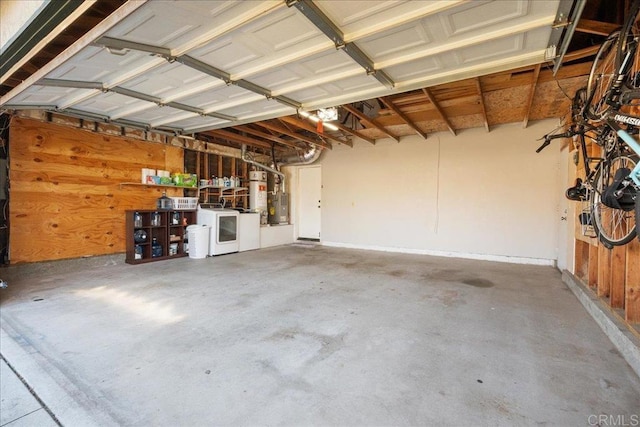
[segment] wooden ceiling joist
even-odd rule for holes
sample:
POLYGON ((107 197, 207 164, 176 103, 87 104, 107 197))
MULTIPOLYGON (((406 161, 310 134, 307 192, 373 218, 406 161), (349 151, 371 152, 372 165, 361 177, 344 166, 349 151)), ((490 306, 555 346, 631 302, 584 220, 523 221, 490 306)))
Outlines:
POLYGON ((256 125, 276 132, 282 135, 286 135, 299 140, 305 142, 309 144, 316 145, 320 146, 324 148, 333 149, 330 143, 325 141, 319 140, 314 140, 305 136, 301 135, 297 132, 293 132, 282 126, 269 121, 262 121, 255 123, 256 125))
POLYGON ((289 147, 298 149, 301 147, 294 142, 276 136, 271 133, 266 133, 246 125, 241 126, 235 126, 234 128, 239 131, 265 139, 289 147))
POLYGON ((362 122, 369 126, 377 129, 397 142, 400 142, 399 138, 392 134, 388 131, 382 126, 373 119, 368 117, 350 104, 347 104, 340 106, 352 114, 356 117, 362 122))
POLYGON ((434 107, 441 118, 444 122, 447 127, 454 136, 457 135, 455 131, 449 120, 433 95, 429 88, 422 88, 423 93, 425 94, 430 102, 434 107))
POLYGON ((592 20, 586 19, 580 19, 576 27, 576 31, 586 33, 604 36, 608 36, 612 32, 620 28, 620 25, 606 22, 592 20))
POLYGON ((529 96, 526 105, 526 109, 524 118, 523 123, 523 128, 527 127, 533 101, 537 85, 541 67, 541 64, 537 64, 535 68, 533 74, 532 81, 529 93, 529 96))
POLYGON ((479 78, 475 78, 476 87, 477 89, 481 107, 482 109, 482 114, 485 126, 487 132, 490 132, 490 128, 489 126, 486 108, 484 100, 484 96, 481 83, 479 78))
POLYGON ((370 138, 366 136, 360 132, 357 131, 349 128, 339 123, 333 123, 335 126, 343 132, 362 139, 370 143, 375 145, 375 139, 370 138))
POLYGON ((209 135, 228 140, 237 143, 250 145, 255 147, 271 149, 271 143, 253 138, 252 138, 229 131, 220 129, 204 132, 205 135, 209 135))
POLYGON ((299 128, 315 134, 319 137, 328 139, 337 143, 348 145, 352 147, 353 145, 350 141, 346 141, 331 135, 327 133, 322 133, 318 132, 316 128, 309 123, 303 120, 297 118, 293 116, 286 116, 279 119, 282 122, 295 126, 299 128))
POLYGON ((418 127, 409 117, 405 114, 387 97, 381 97, 380 100, 384 104, 397 115, 410 127, 419 135, 424 139, 427 139, 427 134, 420 129, 418 127))

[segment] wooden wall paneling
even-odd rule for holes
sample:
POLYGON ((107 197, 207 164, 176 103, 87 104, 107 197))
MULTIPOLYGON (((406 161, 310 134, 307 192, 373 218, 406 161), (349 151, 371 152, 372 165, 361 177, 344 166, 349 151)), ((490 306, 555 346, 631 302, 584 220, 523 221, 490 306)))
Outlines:
POLYGON ((630 323, 640 323, 640 242, 635 239, 626 246, 627 250, 626 257, 626 273, 625 296, 625 320, 630 323))
POLYGON ((604 245, 598 245, 598 263, 597 286, 597 295, 600 297, 609 297, 610 293, 611 279, 611 251, 604 247, 604 245))
POLYGON ((588 281, 589 271, 589 244, 580 240, 575 240, 575 248, 574 273, 577 277, 586 282, 588 281))
POLYGON ((612 308, 624 308, 625 290, 626 260, 627 246, 615 246, 611 252, 611 281, 610 304, 612 308))
POLYGON ((598 281, 598 246, 594 245, 589 245, 589 251, 588 274, 588 283, 587 281, 588 286, 592 288, 596 288, 598 281))
MULTIPOLYGON (((142 167, 174 171, 183 169, 183 153, 181 148, 91 132, 87 130, 22 118, 13 118, 10 129, 11 186, 10 221, 10 263, 43 261, 124 252, 125 214, 126 209, 153 209, 163 190, 144 186, 120 186, 120 182, 140 182, 142 167)), ((182 190, 167 188, 167 196, 182 196, 182 190)))

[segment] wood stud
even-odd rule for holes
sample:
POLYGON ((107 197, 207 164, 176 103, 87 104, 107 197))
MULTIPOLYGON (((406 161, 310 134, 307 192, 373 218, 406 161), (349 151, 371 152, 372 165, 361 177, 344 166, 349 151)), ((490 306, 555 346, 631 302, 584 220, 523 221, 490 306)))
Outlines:
POLYGON ((528 100, 526 104, 526 109, 524 118, 523 123, 523 128, 527 128, 529 118, 531 111, 531 106, 532 108, 535 93, 540 73, 541 65, 542 64, 538 64, 534 69, 528 100))

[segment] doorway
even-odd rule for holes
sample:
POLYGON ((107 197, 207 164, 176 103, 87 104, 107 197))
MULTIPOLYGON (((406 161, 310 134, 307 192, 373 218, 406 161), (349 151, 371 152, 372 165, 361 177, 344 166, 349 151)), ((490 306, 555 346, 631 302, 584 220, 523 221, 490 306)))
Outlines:
POLYGON ((319 241, 321 228, 321 191, 322 187, 321 180, 321 166, 299 168, 299 202, 298 225, 298 238, 319 241))

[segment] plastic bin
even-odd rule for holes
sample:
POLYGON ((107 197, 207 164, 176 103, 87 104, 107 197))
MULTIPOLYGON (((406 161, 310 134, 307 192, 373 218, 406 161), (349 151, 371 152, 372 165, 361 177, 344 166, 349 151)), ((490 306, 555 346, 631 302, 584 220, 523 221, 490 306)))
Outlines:
POLYGON ((186 229, 188 235, 189 249, 189 258, 202 259, 208 255, 209 245, 210 226, 198 224, 199 225, 189 225, 186 229))

